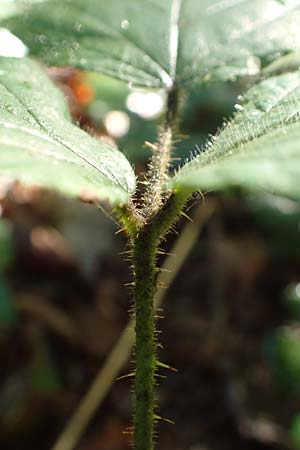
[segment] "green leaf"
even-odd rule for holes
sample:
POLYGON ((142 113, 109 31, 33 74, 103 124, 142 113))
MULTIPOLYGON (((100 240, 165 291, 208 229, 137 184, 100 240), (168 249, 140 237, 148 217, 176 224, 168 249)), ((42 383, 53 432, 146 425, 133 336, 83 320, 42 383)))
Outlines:
POLYGON ((28 6, 24 14, 24 1, 20 3, 20 15, 8 21, 5 25, 24 41, 34 54, 42 58, 48 64, 61 66, 70 65, 91 71, 97 71, 143 86, 170 88, 175 83, 179 86, 190 88, 209 79, 233 79, 238 76, 258 74, 261 67, 283 54, 300 48, 299 18, 300 12, 300 0, 226 0, 222 1, 202 0, 66 0, 41 0, 37 3, 32 0, 27 0, 28 6))
POLYGON ((0 57, 0 177, 9 180, 19 180, 24 183, 38 185, 58 190, 65 194, 76 196, 88 196, 97 199, 107 199, 113 204, 120 204, 126 202, 135 188, 135 176, 129 163, 122 153, 115 148, 99 140, 94 139, 71 123, 67 105, 61 92, 53 85, 44 72, 37 64, 29 59, 20 59, 0 57))
POLYGON ((170 182, 172 188, 188 191, 222 189, 234 186, 255 190, 265 190, 299 199, 300 195, 300 122, 300 71, 268 79, 253 87, 247 92, 240 104, 236 105, 237 111, 232 121, 227 124, 216 137, 212 139, 200 153, 179 171, 170 182))

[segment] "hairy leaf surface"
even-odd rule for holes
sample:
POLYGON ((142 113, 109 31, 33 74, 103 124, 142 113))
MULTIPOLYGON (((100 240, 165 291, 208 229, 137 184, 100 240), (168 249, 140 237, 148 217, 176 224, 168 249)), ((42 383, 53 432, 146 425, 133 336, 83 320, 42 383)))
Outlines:
POLYGON ((39 185, 59 190, 63 193, 78 196, 87 196, 107 199, 113 204, 125 203, 135 187, 135 177, 129 163, 122 153, 115 148, 101 141, 94 139, 71 123, 67 105, 62 94, 47 77, 43 70, 34 62, 29 59, 20 59, 0 57, 0 177, 10 180, 19 180, 27 184, 39 185))
POLYGON ((251 88, 237 106, 237 112, 232 121, 225 126, 217 136, 213 138, 199 154, 182 168, 171 181, 171 186, 176 189, 187 191, 221 189, 236 186, 255 190, 262 189, 296 198, 300 197, 300 71, 271 78, 251 88))
POLYGON ((60 66, 71 65, 87 70, 101 72, 142 86, 159 87, 170 87, 174 83, 180 86, 190 88, 209 79, 232 79, 241 75, 252 75, 258 73, 263 65, 269 63, 280 55, 300 48, 299 24, 300 20, 300 0, 117 0, 16 0, 20 2, 21 14, 5 24, 21 38, 34 54, 42 58, 48 64, 60 66), (27 2, 27 8, 24 14, 24 6, 27 2))

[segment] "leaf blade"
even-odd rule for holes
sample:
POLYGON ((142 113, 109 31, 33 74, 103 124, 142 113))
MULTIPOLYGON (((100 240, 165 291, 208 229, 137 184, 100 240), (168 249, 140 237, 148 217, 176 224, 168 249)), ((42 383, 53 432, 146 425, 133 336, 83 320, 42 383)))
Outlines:
POLYGON ((300 175, 300 72, 293 72, 268 79, 253 87, 247 92, 241 104, 237 105, 238 110, 231 122, 226 125, 212 141, 208 143, 201 153, 184 166, 170 181, 170 188, 191 192, 198 190, 225 189, 231 187, 240 187, 253 190, 265 190, 299 199, 300 191, 298 180, 300 175))
POLYGON ((70 122, 70 118, 67 106, 62 94, 50 81, 39 66, 34 62, 28 59, 0 58, 0 141, 1 155, 0 176, 3 175, 26 182, 33 182, 57 189, 68 194, 80 196, 85 190, 96 198, 105 198, 116 204, 126 202, 135 188, 135 179, 131 166, 124 156, 115 148, 91 137, 70 122), (48 169, 48 173, 42 167, 43 160, 48 169), (27 168, 22 171, 21 159, 27 168), (55 176, 55 172, 60 173, 61 177, 55 176))
POLYGON ((190 89, 210 79, 228 80, 239 76, 258 74, 262 66, 277 58, 279 54, 283 54, 300 48, 300 39, 298 31, 300 8, 300 0, 237 0, 213 2, 212 0, 139 0, 139 2, 112 0, 108 2, 101 0, 67 0, 63 2, 56 0, 47 0, 37 3, 32 0, 22 1, 22 15, 7 22, 7 26, 21 38, 31 48, 32 53, 42 58, 47 64, 58 65, 71 65, 86 70, 101 72, 140 86, 169 89, 173 84, 190 89), (24 4, 28 6, 24 14, 24 4))

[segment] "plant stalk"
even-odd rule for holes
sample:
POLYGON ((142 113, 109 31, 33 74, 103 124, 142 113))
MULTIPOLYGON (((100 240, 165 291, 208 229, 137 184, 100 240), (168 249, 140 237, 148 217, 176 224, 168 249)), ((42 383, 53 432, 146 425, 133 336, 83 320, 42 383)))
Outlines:
POLYGON ((135 309, 135 390, 134 413, 134 450, 153 450, 153 433, 155 418, 155 403, 154 392, 156 369, 157 369, 154 306, 154 299, 157 283, 157 275, 156 260, 159 243, 174 222, 179 216, 186 199, 185 195, 173 195, 169 199, 163 209, 148 223, 131 236, 134 277, 135 309))
POLYGON ((165 191, 165 184, 169 175, 172 149, 177 126, 179 102, 177 89, 174 85, 168 94, 167 101, 167 108, 165 120, 159 131, 157 143, 153 144, 147 143, 153 151, 152 157, 148 166, 148 170, 146 176, 148 187, 144 196, 144 201, 143 210, 146 218, 152 218, 160 209, 168 198, 170 193, 165 191))
POLYGON ((135 332, 136 336, 135 349, 135 390, 134 413, 134 450, 153 450, 153 433, 155 418, 155 400, 154 396, 155 374, 157 368, 154 308, 154 296, 156 288, 156 278, 157 274, 156 261, 158 245, 169 228, 179 216, 187 195, 174 195, 169 191, 165 191, 165 185, 168 178, 169 166, 178 110, 178 93, 175 87, 168 95, 166 119, 159 135, 158 144, 152 145, 154 152, 147 174, 149 185, 146 191, 141 209, 137 209, 133 203, 118 211, 131 239, 134 276, 135 310, 135 332))
POLYGON ((156 354, 155 331, 154 309, 153 302, 156 284, 156 271, 155 264, 157 248, 157 242, 156 235, 151 229, 151 227, 146 227, 136 235, 133 244, 133 261, 135 277, 135 331, 136 335, 135 354, 135 394, 134 417, 134 450, 153 450, 154 402, 154 381, 156 366, 156 354))

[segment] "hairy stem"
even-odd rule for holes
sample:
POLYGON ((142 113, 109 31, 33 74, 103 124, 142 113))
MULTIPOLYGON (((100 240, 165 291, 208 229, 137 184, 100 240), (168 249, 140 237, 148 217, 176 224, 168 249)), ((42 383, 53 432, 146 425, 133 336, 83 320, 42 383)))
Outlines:
POLYGON ((134 437, 134 450, 153 450, 153 432, 155 417, 154 411, 155 407, 154 395, 155 373, 157 365, 156 356, 155 326, 154 313, 154 296, 156 288, 156 260, 159 243, 167 231, 179 216, 186 199, 186 194, 173 193, 166 191, 166 183, 168 176, 171 150, 174 138, 178 108, 178 93, 175 87, 168 96, 166 120, 159 134, 159 139, 157 145, 152 145, 154 152, 147 174, 149 185, 146 191, 141 210, 133 202, 118 210, 120 216, 131 239, 131 244, 133 260, 134 276, 135 310, 135 332, 136 336, 135 355, 136 364, 135 371, 134 437))
POLYGON ((153 450, 154 401, 154 380, 156 365, 155 329, 153 300, 156 282, 156 276, 155 263, 157 247, 157 240, 150 226, 145 229, 138 233, 133 242, 133 261, 135 276, 135 330, 136 334, 135 357, 136 362, 135 383, 134 432, 134 446, 135 450, 153 450))
POLYGON ((153 450, 153 436, 155 403, 154 398, 155 373, 157 364, 156 357, 155 323, 154 314, 154 297, 156 289, 156 279, 157 273, 156 260, 159 243, 167 231, 178 217, 185 202, 186 196, 180 195, 172 195, 164 206, 151 221, 146 224, 140 229, 136 228, 131 237, 131 242, 133 257, 135 303, 135 332, 136 336, 135 351, 135 393, 134 416, 134 450, 153 450))
POLYGON ((174 135, 176 131, 178 107, 178 92, 175 85, 172 90, 168 93, 166 119, 159 132, 157 143, 153 144, 147 143, 153 151, 153 155, 150 161, 147 174, 148 187, 144 196, 144 204, 143 209, 146 217, 153 217, 160 209, 168 197, 169 195, 164 189, 169 173, 172 148, 174 140, 174 135))

